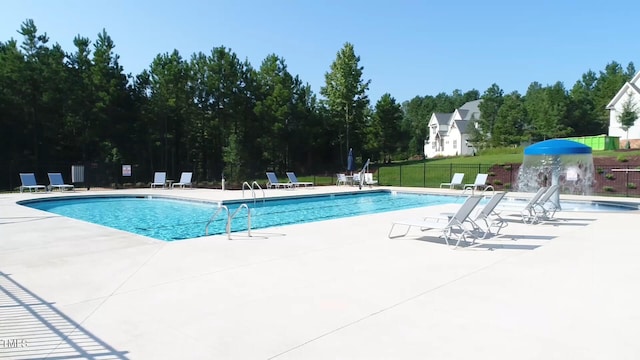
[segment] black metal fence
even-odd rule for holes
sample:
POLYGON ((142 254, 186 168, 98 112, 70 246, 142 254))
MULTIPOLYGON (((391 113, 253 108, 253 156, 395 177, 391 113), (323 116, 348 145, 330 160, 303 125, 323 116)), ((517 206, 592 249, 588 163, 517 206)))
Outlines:
MULTIPOLYGON (((517 190, 518 173, 521 164, 502 164, 498 165, 490 164, 431 164, 426 162, 395 166, 383 166, 373 171, 380 185, 411 187, 430 187, 437 188, 443 183, 449 183, 455 173, 465 173, 463 184, 472 184, 477 174, 482 173, 488 174, 487 184, 491 185, 497 190, 513 191, 517 190)), ((640 197, 640 167, 632 165, 624 165, 622 166, 600 166, 596 167, 589 194, 608 196, 640 197)), ((564 187, 560 190, 564 193, 575 193, 568 187, 564 187)), ((541 180, 539 186, 550 185, 551 179, 546 179, 547 183, 541 180)))
MULTIPOLYGON (((371 164, 370 169, 379 185, 390 186, 437 188, 443 183, 449 183, 455 173, 464 173, 463 184, 472 184, 478 172, 488 174, 487 183, 499 191, 516 191, 518 174, 520 164, 432 164, 427 161, 403 165, 385 165, 377 167, 371 164)), ((72 183, 72 166, 81 164, 84 168, 84 182, 74 184, 78 187, 102 187, 113 188, 146 187, 152 181, 154 171, 164 171, 146 166, 131 164, 131 176, 123 176, 122 164, 92 163, 62 163, 48 164, 46 168, 33 166, 29 164, 13 162, 9 159, 0 159, 0 191, 15 191, 20 185, 19 172, 35 172, 37 184, 48 185, 47 172, 61 172, 65 183, 72 183)), ((640 197, 640 167, 620 164, 623 166, 596 167, 590 193, 596 195, 613 196, 640 197)), ((336 184, 336 175, 333 171, 322 174, 297 174, 301 181, 312 181, 319 186, 336 184)), ((221 178, 197 181, 196 186, 207 188, 221 188, 221 178)), ((167 173, 167 179, 179 179, 180 173, 167 173)), ((241 188, 242 184, 227 183, 227 189, 241 188)), ((266 183, 266 176, 255 179, 261 184, 266 183)), ((569 193, 568 189, 562 189, 562 193, 569 193)))

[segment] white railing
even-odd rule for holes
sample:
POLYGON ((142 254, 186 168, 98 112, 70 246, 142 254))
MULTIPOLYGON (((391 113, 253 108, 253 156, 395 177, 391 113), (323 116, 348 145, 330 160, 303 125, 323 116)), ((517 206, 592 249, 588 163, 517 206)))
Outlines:
POLYGON ((250 185, 246 180, 243 184, 242 189, 242 195, 243 199, 245 197, 244 192, 246 186, 251 193, 251 194, 254 201, 254 206, 255 206, 257 199, 256 192, 256 188, 260 190, 262 192, 262 196, 263 202, 265 201, 266 197, 264 190, 259 184, 257 181, 253 181, 250 185))
POLYGON ((207 223, 205 227, 205 235, 209 236, 208 230, 211 223, 217 218, 220 213, 226 213, 227 217, 225 231, 229 240, 231 240, 231 223, 234 217, 238 214, 241 209, 246 208, 247 212, 247 226, 248 236, 251 237, 251 213, 250 209, 247 204, 243 203, 231 214, 227 206, 218 203, 218 207, 215 213, 211 217, 207 223))
POLYGON ((230 229, 229 215, 229 211, 228 207, 219 202, 218 207, 216 211, 211 217, 207 223, 205 227, 205 235, 208 235, 208 230, 209 226, 217 217, 221 212, 226 212, 227 217, 227 221, 226 230, 229 235, 230 229))

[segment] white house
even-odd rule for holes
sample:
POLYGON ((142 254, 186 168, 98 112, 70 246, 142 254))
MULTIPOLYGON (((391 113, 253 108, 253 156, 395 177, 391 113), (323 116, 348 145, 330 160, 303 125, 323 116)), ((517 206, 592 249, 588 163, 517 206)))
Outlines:
POLYGON ((428 140, 425 141, 424 152, 425 157, 430 158, 442 156, 473 155, 476 150, 467 141, 469 137, 468 129, 472 126, 477 127, 477 120, 480 119, 480 112, 478 106, 482 100, 475 100, 466 103, 452 113, 433 113, 428 123, 429 133, 428 140))
POLYGON ((640 147, 640 72, 638 72, 631 81, 625 83, 606 107, 610 111, 609 136, 615 136, 620 138, 620 145, 621 147, 626 144, 627 132, 623 130, 618 119, 623 110, 624 105, 630 98, 634 106, 636 111, 639 115, 639 119, 635 123, 628 131, 628 137, 635 148, 640 147))

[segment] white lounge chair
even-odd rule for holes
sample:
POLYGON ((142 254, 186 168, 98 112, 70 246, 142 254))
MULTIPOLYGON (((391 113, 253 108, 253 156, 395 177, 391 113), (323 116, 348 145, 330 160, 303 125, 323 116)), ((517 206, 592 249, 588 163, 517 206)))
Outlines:
POLYGON ((288 178, 291 185, 291 186, 296 187, 304 186, 304 187, 308 186, 312 186, 315 184, 312 182, 299 182, 294 172, 286 172, 286 174, 288 178))
MULTIPOLYGON (((476 232, 482 233, 482 240, 490 234, 497 235, 502 228, 507 226, 508 223, 502 218, 496 210, 497 206, 504 197, 506 193, 504 192, 500 192, 494 194, 484 206, 474 215, 470 216, 467 220, 476 232), (494 234, 491 231, 492 229, 496 229, 494 234)), ((441 213, 442 216, 449 218, 454 215, 452 213, 441 213)))
POLYGON ((364 173, 364 184, 369 186, 374 185, 378 183, 378 181, 373 179, 373 174, 371 173, 364 173))
POLYGON ((552 185, 546 190, 536 203, 532 205, 533 217, 534 217, 533 222, 537 222, 552 219, 556 211, 560 209, 559 205, 551 199, 554 197, 559 190, 559 185, 552 185))
POLYGON ((492 189, 491 185, 487 185, 486 183, 488 176, 488 174, 480 173, 478 173, 475 179, 473 184, 466 184, 464 185, 464 189, 480 190, 483 189, 491 187, 490 188, 492 189))
POLYGON ((463 185, 464 173, 455 173, 452 178, 451 182, 447 183, 441 183, 439 188, 448 187, 451 189, 455 189, 457 187, 462 187, 463 185))
POLYGON ((57 188, 61 191, 66 190, 74 190, 74 185, 64 183, 61 173, 48 173, 48 177, 50 182, 50 189, 52 190, 56 188, 57 188))
POLYGON ((166 187, 166 172, 155 172, 154 177, 154 179, 150 186, 152 188, 158 187, 160 186, 164 188, 166 187))
POLYGON ((533 223, 537 221, 537 216, 534 209, 537 203, 549 188, 547 187, 541 187, 523 206, 512 204, 501 204, 498 208, 498 210, 505 211, 518 211, 520 214, 524 223, 533 223))
POLYGON ((180 180, 177 182, 173 183, 171 187, 174 188, 177 186, 181 188, 183 188, 187 187, 192 188, 192 172, 182 172, 181 175, 180 180))
POLYGON ((440 215, 431 217, 428 216, 422 219, 411 219, 394 221, 388 235, 389 238, 394 238, 406 236, 412 227, 419 227, 422 231, 433 230, 441 231, 447 245, 450 245, 449 238, 453 237, 457 238, 455 245, 456 248, 462 240, 467 241, 466 237, 471 236, 475 240, 475 236, 473 236, 473 227, 470 228, 464 224, 483 197, 479 195, 473 195, 468 197, 456 212, 451 216, 444 216, 440 215), (406 233, 399 235, 392 235, 394 229, 396 225, 407 226, 406 233), (457 231, 460 234, 453 234, 457 231))
POLYGON ((292 185, 288 183, 284 183, 280 182, 279 181, 275 173, 273 172, 266 172, 266 175, 268 180, 267 184, 267 188, 291 187, 292 185))
POLYGON ((346 174, 342 173, 339 173, 335 175, 337 175, 337 179, 336 184, 337 186, 342 185, 346 185, 348 181, 347 182, 347 178, 346 174))
POLYGON ((498 192, 493 195, 489 201, 473 218, 473 223, 477 230, 483 233, 482 238, 486 238, 488 234, 497 235, 502 228, 507 226, 508 223, 502 218, 496 210, 497 207, 506 194, 505 192, 498 192), (492 233, 492 229, 496 229, 495 232, 492 233), (481 223, 485 226, 480 225, 481 223))
POLYGON ((41 190, 46 191, 46 186, 37 184, 36 179, 34 173, 19 173, 21 181, 20 191, 21 193, 26 189, 27 189, 31 192, 32 191, 37 191, 41 189, 41 190))

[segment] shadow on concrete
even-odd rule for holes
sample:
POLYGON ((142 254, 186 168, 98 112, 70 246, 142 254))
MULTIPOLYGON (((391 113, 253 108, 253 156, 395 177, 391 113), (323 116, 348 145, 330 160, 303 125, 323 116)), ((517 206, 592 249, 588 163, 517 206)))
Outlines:
POLYGON ((15 359, 46 359, 59 360, 82 359, 128 359, 126 351, 118 351, 91 333, 60 311, 51 303, 47 302, 11 278, 10 274, 0 272, 0 358, 15 359))
POLYGON ((35 217, 31 216, 27 217, 0 217, 0 225, 11 224, 30 222, 44 220, 52 218, 57 218, 61 216, 56 215, 54 216, 43 216, 35 217))

